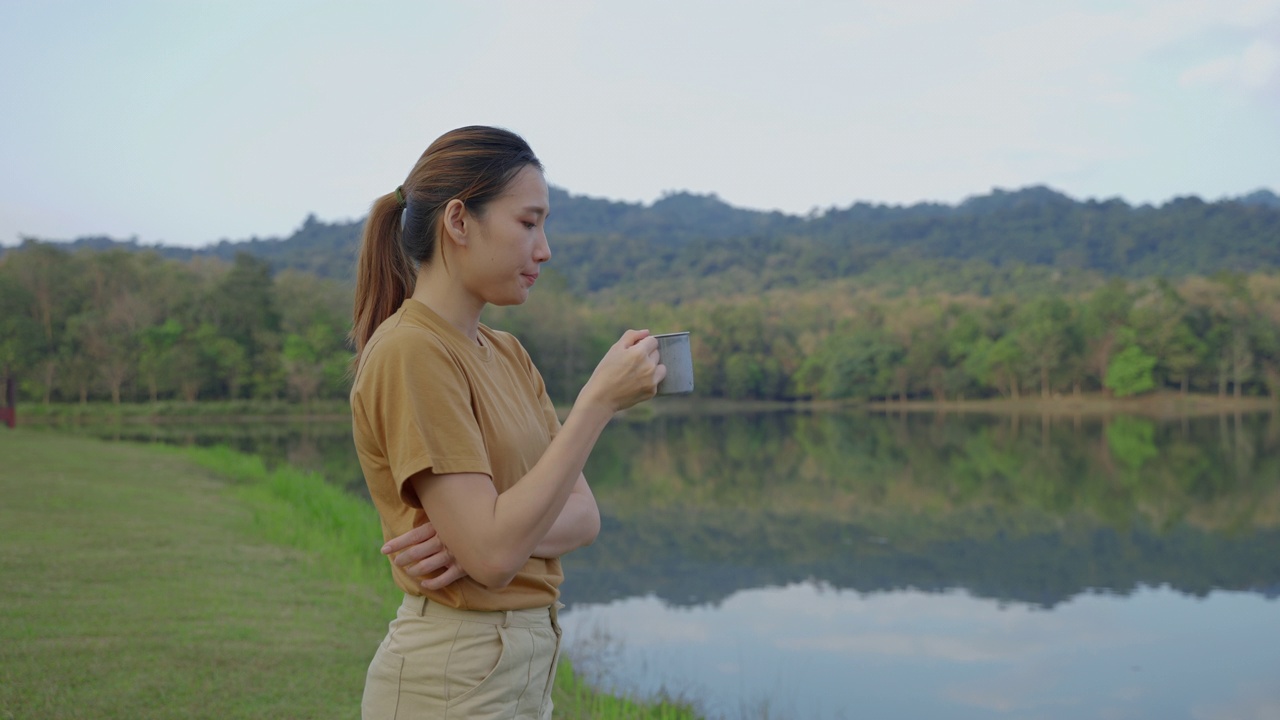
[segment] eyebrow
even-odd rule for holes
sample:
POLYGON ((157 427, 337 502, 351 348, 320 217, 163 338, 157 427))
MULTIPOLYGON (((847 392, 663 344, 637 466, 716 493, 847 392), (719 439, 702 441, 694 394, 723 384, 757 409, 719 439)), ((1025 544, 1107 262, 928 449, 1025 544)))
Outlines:
POLYGON ((548 209, 542 206, 525 206, 524 212, 532 213, 539 216, 549 216, 550 213, 548 209))

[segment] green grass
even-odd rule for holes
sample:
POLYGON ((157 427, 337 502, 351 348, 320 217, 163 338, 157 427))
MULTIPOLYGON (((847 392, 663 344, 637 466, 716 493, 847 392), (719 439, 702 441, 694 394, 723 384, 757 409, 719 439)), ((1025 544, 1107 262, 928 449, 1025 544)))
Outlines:
POLYGON ((602 718, 610 720, 693 720, 699 717, 688 702, 664 699, 641 701, 599 692, 582 679, 574 670, 572 659, 562 656, 558 666, 553 694, 556 717, 583 720, 602 718))
MULTIPOLYGON (((357 718, 365 670, 399 596, 376 549, 381 537, 372 507, 312 474, 285 467, 268 471, 258 458, 222 449, 170 449, 119 443, 20 429, 0 432, 0 578, 0 718, 357 718)), ((597 693, 574 674, 567 660, 557 676, 557 718, 694 718, 687 706, 673 703, 642 704, 597 693)))
POLYGON ((324 480, 320 475, 283 465, 269 471, 260 457, 231 450, 224 447, 205 448, 193 447, 179 451, 202 466, 233 483, 231 492, 251 510, 256 531, 267 540, 280 545, 304 551, 323 560, 325 571, 329 576, 355 586, 376 589, 384 600, 383 608, 389 621, 403 596, 391 579, 387 561, 377 550, 383 541, 377 513, 371 504, 324 480))
POLYGON ((329 570, 319 557, 265 540, 247 503, 228 491, 228 485, 177 452, 20 429, 0 434, 0 528, 0 571, 5 587, 0 597, 0 718, 357 718, 365 667, 386 626, 379 594, 329 570))

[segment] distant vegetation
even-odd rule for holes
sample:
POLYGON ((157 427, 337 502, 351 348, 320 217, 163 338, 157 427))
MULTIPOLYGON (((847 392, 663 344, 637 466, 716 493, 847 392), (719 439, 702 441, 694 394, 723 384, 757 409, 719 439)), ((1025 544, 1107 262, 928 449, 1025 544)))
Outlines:
MULTIPOLYGON (((1280 199, 1266 190, 1229 202, 1182 198, 1158 207, 1134 207, 1117 200, 1078 202, 1045 187, 975 197, 958 205, 877 206, 860 204, 801 217, 733 208, 713 197, 674 193, 649 206, 578 197, 553 188, 552 264, 526 307, 494 309, 485 322, 515 332, 529 348, 557 401, 570 402, 605 347, 627 326, 694 331, 698 394, 725 398, 786 399, 984 398, 1103 391, 1123 396, 1164 388, 1242 396, 1280 393, 1280 199)), ((17 374, 25 401, 256 399, 288 398, 299 401, 345 397, 350 287, 360 223, 325 224, 311 217, 289 238, 220 243, 197 251, 86 237, 68 244, 30 240, 0 256, 0 368, 17 374)))

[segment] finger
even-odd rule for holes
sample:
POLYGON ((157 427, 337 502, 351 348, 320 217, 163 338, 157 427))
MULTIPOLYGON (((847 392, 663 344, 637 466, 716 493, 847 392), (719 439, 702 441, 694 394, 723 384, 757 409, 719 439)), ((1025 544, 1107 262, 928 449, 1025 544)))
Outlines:
POLYGON ((649 337, 649 330, 645 329, 636 330, 634 329, 628 329, 623 335, 619 342, 622 347, 627 348, 631 347, 645 338, 649 337))
POLYGON ((426 576, 455 562, 454 558, 446 551, 441 551, 430 556, 416 563, 405 567, 405 571, 411 576, 420 577, 426 576))
POLYGON ((646 336, 635 343, 634 347, 645 353, 656 357, 658 352, 659 344, 657 338, 650 336, 646 336))
POLYGON ((455 564, 450 566, 440 575, 434 578, 422 581, 421 585, 424 589, 433 590, 438 590, 468 575, 460 566, 455 564))
POLYGON ((667 369, 665 365, 660 364, 656 366, 653 378, 655 390, 657 385, 661 383, 667 374, 667 369))
POLYGON ((424 560, 445 551, 445 547, 437 536, 407 549, 395 556, 394 563, 401 567, 405 567, 424 560))
POLYGON ((434 527, 431 523, 427 522, 389 541, 381 548, 381 552, 388 555, 428 540, 436 534, 434 527))

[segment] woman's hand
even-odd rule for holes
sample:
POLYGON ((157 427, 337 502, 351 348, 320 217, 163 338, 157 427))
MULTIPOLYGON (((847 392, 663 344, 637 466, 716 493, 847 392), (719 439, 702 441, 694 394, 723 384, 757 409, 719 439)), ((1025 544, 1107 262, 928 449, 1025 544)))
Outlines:
POLYGON ((442 542, 432 523, 427 522, 387 542, 380 550, 385 555, 395 555, 393 562, 415 578, 426 578, 419 583, 424 589, 438 590, 467 575, 442 542), (425 576, 443 569, 439 576, 431 577, 425 576))
POLYGON ((666 376, 666 367, 660 364, 657 339, 650 336, 648 330, 628 330, 609 350, 597 366, 591 377, 581 391, 579 397, 588 401, 601 403, 613 413, 654 397, 658 383, 666 376))

